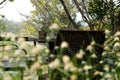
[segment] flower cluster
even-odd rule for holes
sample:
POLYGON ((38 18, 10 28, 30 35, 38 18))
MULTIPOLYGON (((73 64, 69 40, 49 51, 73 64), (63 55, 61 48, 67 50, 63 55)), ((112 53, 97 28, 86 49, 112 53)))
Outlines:
MULTIPOLYGON (((25 43, 24 39, 20 38, 18 43, 19 49, 18 49, 13 52, 8 51, 8 52, 13 54, 11 55, 4 51, 4 55, 1 55, 0 53, 0 57, 3 59, 0 61, 0 66, 4 66, 4 64, 2 61, 3 60, 9 61, 11 63, 15 63, 15 62, 19 63, 20 61, 24 61, 29 59, 32 60, 24 65, 23 63, 19 65, 25 66, 24 67, 24 69, 23 78, 25 80, 37 80, 41 78, 42 80, 42 78, 46 80, 59 80, 57 79, 64 80, 118 80, 120 79, 119 74, 120 68, 120 58, 119 60, 120 54, 120 32, 117 32, 113 35, 110 34, 110 31, 106 30, 105 32, 106 36, 106 39, 103 45, 99 45, 94 41, 91 42, 86 48, 85 50, 81 49, 73 56, 69 56, 68 54, 67 56, 67 51, 63 52, 66 53, 66 54, 60 54, 64 51, 63 49, 69 48, 69 44, 65 41, 62 42, 60 46, 56 46, 54 50, 58 50, 58 52, 56 55, 50 52, 47 45, 45 44, 37 44, 37 46, 34 46, 28 43, 25 43), (97 45, 103 48, 103 51, 99 56, 96 51, 95 53, 95 48, 97 45), (21 54, 25 52, 21 50, 23 49, 23 47, 27 52, 29 54, 21 54), (46 57, 49 58, 49 55, 51 59, 52 58, 50 61, 46 61, 46 57), (12 58, 11 56, 15 57, 17 58, 12 58), (34 58, 32 57, 30 56, 34 56, 34 58), (44 77, 45 75, 45 79, 44 77)), ((4 69, 0 68, 0 80, 21 80, 19 76, 22 74, 20 72, 16 73, 14 71, 14 74, 16 74, 16 77, 11 75, 11 74, 4 71, 4 69)), ((5 50, 9 50, 15 48, 9 45, 4 48, 5 50)), ((56 29, 57 24, 54 24, 53 27, 54 28, 56 29)), ((1 48, 0 48, 1 51, 3 49, 1 48)))

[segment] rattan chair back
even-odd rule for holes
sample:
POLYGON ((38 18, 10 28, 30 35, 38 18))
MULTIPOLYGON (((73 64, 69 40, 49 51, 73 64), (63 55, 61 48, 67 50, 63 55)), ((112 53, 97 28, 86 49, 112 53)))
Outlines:
POLYGON ((60 30, 57 35, 56 41, 55 45, 58 46, 60 46, 63 41, 66 41, 69 45, 68 51, 64 53, 71 56, 72 56, 76 53, 81 49, 86 50, 86 48, 89 44, 90 46, 90 44, 93 40, 97 43, 96 44, 102 45, 100 46, 96 46, 95 49, 95 50, 97 54, 101 54, 103 52, 103 48, 101 46, 102 46, 105 40, 105 36, 104 31, 87 31, 73 30, 60 30))

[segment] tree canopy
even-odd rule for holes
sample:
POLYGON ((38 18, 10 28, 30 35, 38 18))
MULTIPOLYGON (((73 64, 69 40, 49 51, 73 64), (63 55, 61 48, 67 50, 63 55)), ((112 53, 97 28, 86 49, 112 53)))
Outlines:
MULTIPOLYGON (((7 27, 7 20, 3 19, 5 18, 4 14, 0 14, 0 31, 6 31, 7 27)), ((8 1, 11 2, 15 1, 13 0, 1 0, 0 3, 0 8, 3 8, 2 6, 4 6, 2 5, 8 1)))
POLYGON ((30 26, 35 27, 36 30, 41 29, 39 30, 47 31, 47 30, 52 23, 57 23, 61 28, 76 29, 80 29, 81 25, 81 21, 78 21, 76 20, 78 16, 77 13, 78 13, 83 16, 82 17, 83 22, 87 23, 88 27, 92 30, 96 29, 99 30, 103 30, 107 28, 108 29, 115 31, 119 28, 120 21, 119 16, 120 18, 120 1, 118 0, 31 0, 32 3, 35 8, 35 10, 30 13, 32 13, 32 17, 26 16, 28 20, 25 22, 29 23, 30 26))

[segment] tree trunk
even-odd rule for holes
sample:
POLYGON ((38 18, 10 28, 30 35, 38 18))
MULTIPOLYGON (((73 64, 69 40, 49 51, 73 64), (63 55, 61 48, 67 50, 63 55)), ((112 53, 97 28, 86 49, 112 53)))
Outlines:
MULTIPOLYGON (((77 8, 81 14, 83 18, 84 21, 87 22, 91 30, 95 29, 94 28, 94 26, 90 21, 90 19, 89 21, 85 15, 86 13, 85 14, 81 8, 80 8, 78 3, 77 0, 73 0, 77 8)), ((87 14, 87 16, 88 16, 88 15, 87 14)))
POLYGON ((7 0, 3 0, 4 1, 0 2, 0 6, 1 5, 7 0))
POLYGON ((64 1, 62 0, 60 0, 61 4, 62 4, 67 15, 67 16, 71 22, 73 26, 77 29, 78 29, 78 26, 77 25, 70 15, 70 14, 66 6, 64 1))

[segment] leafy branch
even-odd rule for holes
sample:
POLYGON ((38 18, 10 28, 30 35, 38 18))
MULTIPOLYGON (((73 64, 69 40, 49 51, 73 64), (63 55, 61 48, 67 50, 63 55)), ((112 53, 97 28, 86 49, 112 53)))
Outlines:
POLYGON ((4 1, 0 2, 0 6, 1 5, 5 2, 6 2, 6 0, 2 0, 4 1))

